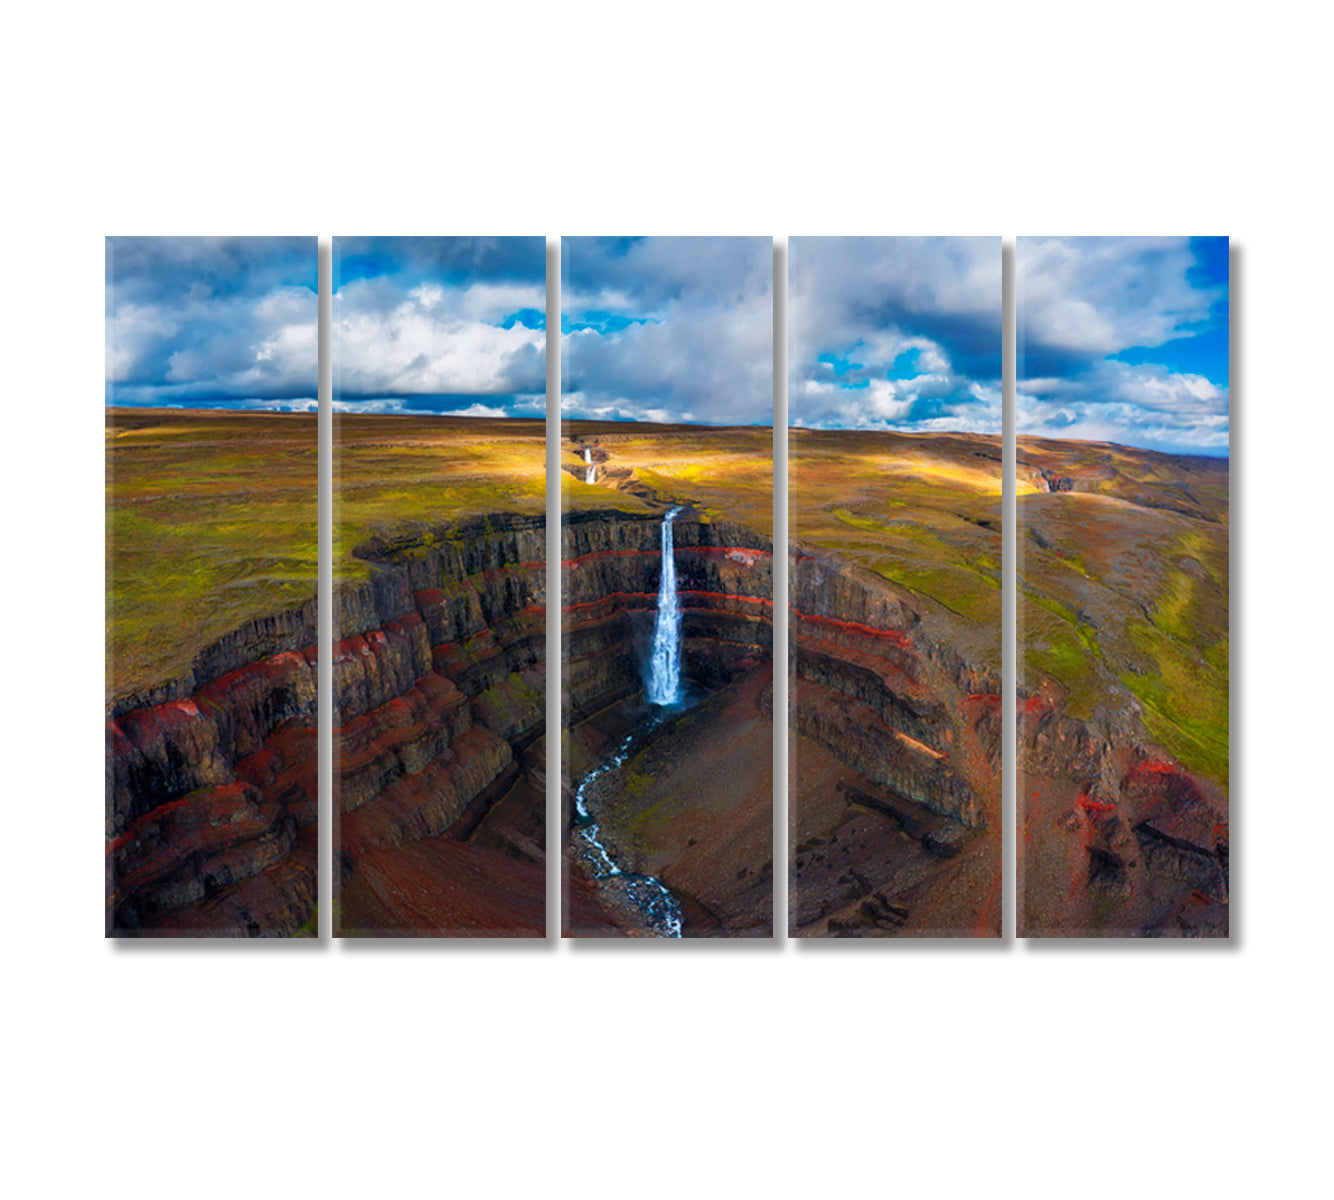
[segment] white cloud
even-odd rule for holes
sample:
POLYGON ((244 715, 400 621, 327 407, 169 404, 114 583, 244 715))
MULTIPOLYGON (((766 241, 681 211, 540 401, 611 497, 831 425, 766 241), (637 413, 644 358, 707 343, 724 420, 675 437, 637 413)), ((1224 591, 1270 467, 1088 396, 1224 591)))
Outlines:
POLYGON ((1068 380, 1039 380, 1036 390, 1025 381, 1016 389, 1017 432, 1042 436, 1125 443, 1133 437, 1133 444, 1170 451, 1203 452, 1227 449, 1229 434, 1229 391, 1196 374, 1170 372, 1157 364, 1131 365, 1115 361, 1102 361, 1087 372, 1068 380))
POLYGON ((460 394, 493 395, 532 391, 542 386, 545 378, 545 332, 516 324, 508 330, 468 314, 480 310, 492 315, 519 300, 531 300, 540 289, 475 285, 468 288, 446 288, 434 284, 418 286, 391 308, 382 308, 384 286, 379 279, 348 284, 336 297, 334 338, 339 391, 349 395, 420 394, 460 394))

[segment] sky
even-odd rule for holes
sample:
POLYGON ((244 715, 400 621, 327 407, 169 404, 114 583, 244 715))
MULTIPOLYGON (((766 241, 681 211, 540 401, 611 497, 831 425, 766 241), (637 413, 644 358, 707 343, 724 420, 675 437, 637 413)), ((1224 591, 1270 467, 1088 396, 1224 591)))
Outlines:
POLYGON ((1227 456, 1229 435, 1229 283, 1227 238, 1024 238, 1016 246, 1017 344, 1016 427, 1020 434, 1105 441, 1175 453, 1227 456))
POLYGON ((106 242, 106 405, 252 408, 272 410, 314 410, 317 396, 317 239, 313 237, 202 238, 188 237, 107 237, 106 242))
POLYGON ((545 413, 546 240, 540 237, 333 238, 333 357, 334 409, 341 411, 380 412, 432 412, 466 416, 543 418, 545 413))
POLYGON ((562 238, 562 416, 573 418, 771 426, 773 418, 773 239, 769 237, 649 237, 641 238, 562 238))
POLYGON ((1001 433, 1001 242, 999 237, 791 237, 789 241, 789 423, 797 427, 1001 433))

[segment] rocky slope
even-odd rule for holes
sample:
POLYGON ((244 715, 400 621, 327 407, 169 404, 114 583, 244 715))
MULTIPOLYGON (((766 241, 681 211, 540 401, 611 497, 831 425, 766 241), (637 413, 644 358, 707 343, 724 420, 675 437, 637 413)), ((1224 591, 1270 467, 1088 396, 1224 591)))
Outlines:
POLYGON ((1229 930, 1228 671, 1228 461, 1169 455, 1101 443, 1022 438, 1019 442, 1018 619, 1020 642, 1018 753, 1019 911, 1021 933, 1033 936, 1225 936, 1229 930))
MULTIPOLYGON (((335 803, 335 925, 340 934, 541 936, 544 932, 545 610, 544 519, 499 514, 358 547, 370 578, 337 589, 333 656, 335 803)), ((311 931, 315 900, 317 788, 316 663, 313 606, 239 631, 198 656, 192 681, 171 684, 157 703, 122 702, 108 723, 108 929, 123 935, 274 936, 311 931), (300 651, 285 646, 310 638, 300 651)))
POLYGON ((201 653, 190 678, 161 690, 169 698, 142 705, 129 697, 114 708, 107 723, 107 933, 124 936, 278 936, 310 931, 316 898, 317 749, 314 602, 301 610, 251 625, 201 653))

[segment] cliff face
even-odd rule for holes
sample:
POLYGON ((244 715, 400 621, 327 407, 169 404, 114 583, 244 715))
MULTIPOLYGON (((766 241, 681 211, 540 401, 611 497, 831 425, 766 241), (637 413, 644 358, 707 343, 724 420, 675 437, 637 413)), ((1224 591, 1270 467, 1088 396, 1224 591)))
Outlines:
POLYGON ((544 930, 545 521, 500 514, 399 541, 370 542, 357 552, 372 568, 371 579, 338 592, 334 651, 336 928, 340 934, 543 936, 544 930))
POLYGON ((919 616, 901 596, 870 574, 836 555, 794 543, 790 561, 791 620, 791 713, 794 728, 870 779, 927 808, 977 830, 998 824, 1000 755, 999 676, 995 671, 965 662, 956 652, 932 640, 919 616))
POLYGON ((316 650, 313 642, 298 652, 284 651, 237 666, 237 660, 277 641, 279 645, 307 632, 307 619, 313 624, 313 604, 303 611, 244 629, 200 656, 194 674, 208 680, 181 697, 137 707, 127 699, 107 723, 107 932, 125 936, 276 936, 294 934, 312 919, 316 899, 317 811, 316 650))
MULTIPOLYGON (((333 661, 337 926, 341 933, 541 935, 544 931, 544 521, 501 515, 397 542, 375 541, 357 550, 372 569, 369 580, 336 591, 333 661)), ((314 605, 300 612, 253 623, 198 656, 192 677, 158 689, 149 705, 127 697, 107 725, 107 931, 123 935, 278 936, 311 930, 316 895, 318 750, 314 605), (305 634, 312 642, 297 652, 287 646, 305 634)))

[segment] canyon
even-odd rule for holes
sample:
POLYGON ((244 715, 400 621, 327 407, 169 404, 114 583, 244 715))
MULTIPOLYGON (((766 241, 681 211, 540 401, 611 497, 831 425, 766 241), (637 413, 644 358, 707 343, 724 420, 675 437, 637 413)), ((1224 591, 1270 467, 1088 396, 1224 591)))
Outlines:
POLYGON ((656 706, 646 696, 663 577, 662 512, 609 507, 565 513, 562 524, 562 647, 564 898, 563 928, 569 937, 641 936, 654 931, 630 892, 636 879, 658 880, 680 907, 682 936, 770 936, 772 931, 772 546, 769 539, 735 522, 713 520, 688 507, 673 516, 671 547, 680 612, 681 700, 663 694, 656 706), (624 760, 594 781, 587 800, 597 818, 599 840, 623 874, 601 871, 577 833, 577 794, 583 781, 617 755, 624 760), (577 912, 571 901, 591 888, 597 902, 593 912, 577 912))
MULTIPOLYGON (((574 428, 562 444, 562 930, 575 937, 652 936, 634 880, 667 890, 685 937, 762 937, 771 934, 773 877, 773 553, 769 431, 603 425, 574 428), (681 700, 653 705, 644 688, 663 596, 663 521, 669 510, 680 624, 681 700), (593 871, 578 849, 580 788, 617 877, 593 871)), ((789 933, 802 937, 997 936, 1000 920, 999 533, 995 439, 794 432, 788 569, 789 677, 789 933)), ((1228 928, 1226 465, 1107 447, 1020 441, 1019 883, 1021 932, 1035 936, 1224 936, 1228 928)), ((440 520, 403 519, 405 501, 358 483, 349 449, 348 536, 334 595, 334 929, 342 936, 544 936, 546 924, 546 528, 532 447, 542 432, 462 424, 439 444, 514 466, 513 482, 423 470, 421 513, 441 509, 440 520)), ((315 600, 297 603, 256 611, 160 672, 122 672, 107 700, 107 932, 122 937, 315 934, 317 777, 315 600)), ((344 444, 364 450, 367 478, 382 479, 385 448, 423 445, 442 428, 433 421, 349 423, 344 444)))

